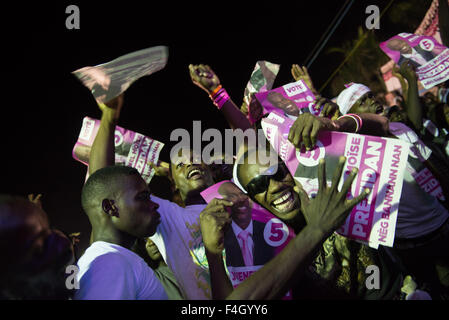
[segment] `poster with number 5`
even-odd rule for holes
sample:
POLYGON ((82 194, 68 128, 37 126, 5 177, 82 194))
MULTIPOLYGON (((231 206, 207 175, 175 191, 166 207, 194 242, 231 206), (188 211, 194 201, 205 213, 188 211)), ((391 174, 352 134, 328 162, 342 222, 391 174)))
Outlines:
MULTIPOLYGON (((231 224, 225 233, 225 256, 228 273, 234 288, 269 261, 283 249, 295 235, 293 230, 280 220, 265 209, 247 197, 232 181, 227 180, 217 183, 200 193, 207 203, 211 201, 215 198, 222 199, 226 199, 234 203, 233 207, 228 208, 232 220, 231 224)), ((289 294, 285 297, 288 299, 291 295, 289 294)))
POLYGON ((441 44, 434 38, 430 36, 424 36, 407 33, 401 33, 380 44, 380 48, 392 59, 399 65, 407 61, 416 68, 416 73, 419 80, 425 89, 429 89, 449 79, 449 49, 441 44))
POLYGON ((357 196, 367 187, 372 192, 353 209, 343 225, 336 231, 341 235, 355 240, 377 249, 379 245, 393 247, 399 203, 402 190, 402 183, 411 144, 398 139, 386 138, 350 133, 324 131, 319 134, 316 146, 313 150, 297 149, 288 141, 288 136, 293 120, 278 114, 272 113, 262 120, 262 127, 267 138, 286 165, 292 175, 302 186, 312 199, 318 191, 318 165, 321 158, 326 160, 326 178, 329 184, 338 165, 340 156, 345 156, 346 160, 339 186, 339 190, 353 168, 358 168, 358 173, 347 196, 349 199, 357 196))

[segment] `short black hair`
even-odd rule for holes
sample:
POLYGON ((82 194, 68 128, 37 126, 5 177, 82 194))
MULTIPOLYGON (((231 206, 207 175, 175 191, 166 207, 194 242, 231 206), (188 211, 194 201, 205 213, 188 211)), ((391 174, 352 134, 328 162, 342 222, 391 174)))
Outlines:
POLYGON ((118 177, 128 176, 133 175, 140 175, 138 171, 134 168, 126 166, 110 166, 98 170, 93 173, 88 179, 84 185, 82 189, 81 196, 81 204, 83 209, 87 214, 92 200, 100 194, 104 194, 115 182, 118 177))

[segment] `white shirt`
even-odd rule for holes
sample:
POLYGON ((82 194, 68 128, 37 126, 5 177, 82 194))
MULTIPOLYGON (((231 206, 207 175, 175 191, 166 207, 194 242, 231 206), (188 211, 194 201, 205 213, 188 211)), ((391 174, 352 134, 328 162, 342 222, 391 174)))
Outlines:
POLYGON ((421 65, 425 65, 427 62, 427 60, 413 48, 412 49, 412 53, 410 54, 402 54, 402 56, 408 59, 410 59, 421 65))
MULTIPOLYGON (((253 222, 251 219, 250 223, 246 229, 244 229, 244 230, 249 232, 249 235, 247 239, 247 244, 250 250, 250 252, 254 253, 253 231, 253 222)), ((243 229, 238 226, 234 221, 232 221, 231 226, 236 237, 240 247, 243 253, 243 240, 237 236, 243 231, 243 229)))
MULTIPOLYGON (((436 197, 424 191, 417 183, 415 179, 412 175, 415 171, 408 160, 406 170, 404 174, 404 178, 398 213, 395 237, 401 238, 414 238, 426 235, 440 227, 449 217, 449 213, 441 204, 436 197)), ((410 156, 423 162, 430 157, 431 151, 418 137, 415 132, 404 124, 396 122, 390 122, 390 132, 399 138, 412 144, 410 151, 410 156)))
POLYGON ((157 229, 156 234, 151 238, 155 243, 168 266, 172 270, 184 297, 189 300, 207 300, 211 299, 211 290, 209 270, 200 228, 199 214, 206 206, 206 204, 194 205, 187 206, 183 208, 172 202, 157 197, 152 195, 150 199, 159 205, 158 211, 161 216, 161 222, 157 229))
POLYGON ((75 293, 75 300, 164 300, 168 299, 163 287, 155 275, 152 269, 147 265, 143 259, 133 252, 125 248, 115 244, 101 241, 97 241, 90 245, 78 262, 79 271, 77 275, 77 279, 79 283, 79 288, 75 293))

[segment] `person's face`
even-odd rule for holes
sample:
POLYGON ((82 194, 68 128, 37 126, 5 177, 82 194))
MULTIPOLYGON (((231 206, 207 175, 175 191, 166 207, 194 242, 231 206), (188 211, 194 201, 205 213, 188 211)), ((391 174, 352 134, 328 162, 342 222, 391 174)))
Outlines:
POLYGON ((9 229, 14 231, 11 235, 10 241, 12 245, 10 247, 11 253, 3 252, 4 256, 8 257, 18 265, 26 265, 30 268, 38 269, 48 261, 52 261, 60 257, 64 257, 66 264, 74 263, 74 250, 71 241, 61 231, 50 228, 47 214, 38 206, 33 203, 25 201, 15 204, 13 210, 16 212, 15 219, 8 221, 9 225, 3 225, 1 229, 9 229))
POLYGON ((285 98, 280 94, 276 92, 273 93, 269 95, 268 96, 268 100, 276 107, 280 108, 286 112, 288 114, 294 116, 298 116, 299 112, 298 108, 294 102, 290 100, 285 98))
POLYGON ((223 196, 223 198, 232 202, 234 206, 230 207, 231 218, 237 221, 240 220, 244 220, 251 217, 251 206, 250 201, 247 195, 234 184, 230 182, 226 182, 219 186, 218 193, 223 196))
POLYGON ((249 196, 277 217, 284 221, 302 221, 303 217, 300 208, 300 200, 298 195, 294 190, 295 183, 293 178, 286 167, 284 163, 280 160, 276 173, 274 173, 274 166, 255 164, 249 164, 245 163, 240 165, 239 176, 239 180, 247 191, 249 196), (274 174, 271 175, 260 175, 259 173, 268 171, 274 174))
POLYGON ((351 108, 349 111, 351 113, 369 113, 378 114, 382 115, 384 113, 384 109, 381 103, 376 100, 374 95, 370 92, 368 92, 359 98, 351 108))
POLYGON ((127 176, 124 176, 116 185, 117 190, 114 204, 116 205, 118 212, 118 217, 113 217, 112 220, 116 228, 122 231, 139 238, 147 237, 154 234, 158 225, 160 222, 160 215, 157 211, 159 205, 150 200, 150 191, 144 180, 138 175, 131 175, 127 176))
POLYGON ((412 51, 411 47, 410 47, 406 41, 398 39, 393 39, 388 43, 388 47, 392 50, 399 51, 402 53, 400 54, 410 54, 412 51))
POLYGON ((180 150, 177 158, 172 160, 171 165, 171 173, 177 189, 179 189, 182 199, 184 200, 191 194, 196 194, 202 191, 208 187, 214 184, 212 172, 208 166, 204 163, 196 164, 193 163, 193 154, 191 151, 189 155, 182 155, 180 150))
POLYGON ((145 245, 146 250, 151 260, 156 261, 158 261, 162 259, 162 256, 157 247, 155 243, 149 238, 148 238, 145 245))

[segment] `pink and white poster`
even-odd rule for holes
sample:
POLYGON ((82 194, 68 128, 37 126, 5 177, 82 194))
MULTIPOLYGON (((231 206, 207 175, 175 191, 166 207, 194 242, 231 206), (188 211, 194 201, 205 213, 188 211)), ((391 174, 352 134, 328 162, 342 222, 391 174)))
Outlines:
POLYGON ((252 123, 262 118, 262 116, 273 111, 280 112, 288 116, 297 117, 300 113, 308 112, 318 116, 322 109, 315 109, 315 105, 314 102, 316 98, 310 89, 302 79, 296 82, 287 84, 281 87, 267 91, 256 93, 254 103, 251 103, 249 107, 249 115, 252 123))
POLYGON ((208 204, 214 198, 231 200, 234 204, 229 210, 232 220, 231 226, 225 233, 225 253, 226 265, 230 279, 234 288, 269 261, 283 249, 295 235, 294 231, 284 223, 261 206, 254 202, 235 185, 232 181, 227 180, 218 183, 201 192, 202 196, 208 204), (245 251, 245 244, 241 238, 240 232, 249 230, 251 234, 250 246, 254 249, 248 255, 245 251))
MULTIPOLYGON (((154 171, 149 164, 149 162, 156 163, 158 162, 160 152, 164 145, 163 143, 145 136, 139 133, 116 126, 115 131, 115 165, 129 166, 137 169, 145 181, 149 183, 154 174, 154 171)), ((71 154, 74 159, 88 166, 91 148, 97 133, 100 125, 100 121, 89 117, 84 117, 80 134, 71 154)))
MULTIPOLYGON (((439 30, 438 12, 439 8, 439 0, 433 0, 423 19, 418 27, 413 33, 416 35, 430 36, 440 43, 442 43, 441 36, 439 30)), ((391 60, 381 67, 381 72, 388 92, 390 93, 398 89, 400 93, 402 89, 401 85, 398 79, 393 75, 392 71, 395 64, 395 60, 391 60)), ((421 96, 430 91, 431 92, 436 95, 437 92, 436 87, 429 89, 425 89, 419 81, 418 82, 419 95, 421 96)), ((395 105, 394 96, 390 94, 386 96, 387 102, 389 106, 395 105)))
POLYGON ((392 59, 400 66, 404 61, 409 60, 409 63, 415 67, 418 78, 424 88, 429 89, 449 79, 449 49, 441 44, 434 38, 430 36, 424 36, 407 33, 401 33, 380 44, 380 48, 392 59))
MULTIPOLYGON (((293 121, 288 118, 272 112, 268 117, 262 120, 262 127, 267 138, 294 177, 303 187, 311 197, 318 191, 317 173, 319 160, 325 157, 326 163, 326 178, 330 182, 340 157, 344 155, 347 159, 343 173, 344 180, 353 168, 358 168, 358 174, 347 197, 352 198, 358 195, 367 187, 372 190, 369 196, 354 208, 345 223, 337 232, 342 235, 377 248, 379 244, 391 247, 393 246, 398 209, 402 188, 403 177, 406 167, 410 147, 409 143, 396 139, 340 132, 323 132, 319 135, 315 149, 311 151, 297 150, 288 140, 288 134, 293 121)), ((339 188, 344 184, 342 179, 339 188)))

